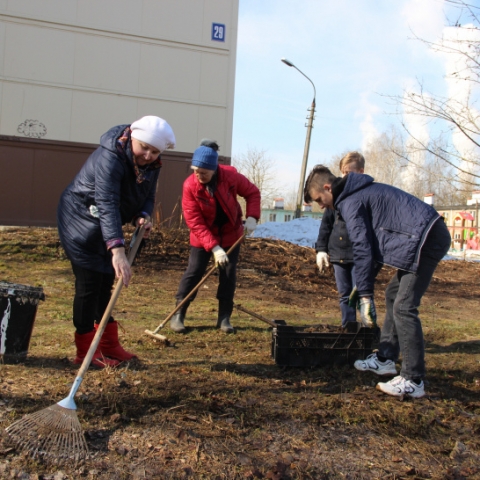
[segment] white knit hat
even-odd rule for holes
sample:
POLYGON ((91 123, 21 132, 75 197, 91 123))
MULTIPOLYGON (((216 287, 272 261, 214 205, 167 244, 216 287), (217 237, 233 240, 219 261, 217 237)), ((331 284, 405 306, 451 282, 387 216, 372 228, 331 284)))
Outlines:
POLYGON ((156 148, 161 152, 167 149, 171 149, 175 148, 175 136, 171 127, 164 119, 154 116, 145 116, 132 123, 130 127, 132 132, 131 136, 138 140, 146 143, 156 148))

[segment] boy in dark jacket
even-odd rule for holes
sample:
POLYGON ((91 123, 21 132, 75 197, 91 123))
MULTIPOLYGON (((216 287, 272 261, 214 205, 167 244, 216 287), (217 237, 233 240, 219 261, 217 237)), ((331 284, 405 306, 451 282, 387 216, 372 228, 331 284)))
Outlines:
MULTIPOLYGON (((356 307, 349 305, 349 297, 355 284, 355 280, 352 245, 350 241, 345 223, 339 212, 332 209, 326 208, 324 212, 316 245, 316 260, 320 273, 323 273, 324 269, 329 266, 329 262, 333 264, 337 289, 339 293, 340 301, 341 317, 342 327, 346 327, 347 322, 356 322, 356 307)), ((365 161, 364 156, 357 152, 350 152, 341 159, 339 166, 343 176, 351 172, 360 173, 364 172, 365 161)))
POLYGON ((377 384, 377 389, 394 396, 422 397, 424 393, 425 362, 423 333, 418 311, 422 298, 428 287, 436 267, 449 249, 451 238, 445 223, 435 209, 417 198, 395 187, 375 182, 371 176, 352 173, 342 178, 335 177, 327 167, 317 165, 307 177, 304 194, 306 202, 316 201, 320 206, 337 210, 345 221, 353 250, 356 281, 359 297, 359 308, 363 323, 377 323, 373 296, 376 271, 376 263, 389 265, 398 269, 385 291, 386 313, 381 335, 379 350, 362 361, 355 362, 355 368, 361 371, 371 371, 380 375, 397 375, 395 364, 401 350, 403 359, 400 374, 388 382, 377 384))

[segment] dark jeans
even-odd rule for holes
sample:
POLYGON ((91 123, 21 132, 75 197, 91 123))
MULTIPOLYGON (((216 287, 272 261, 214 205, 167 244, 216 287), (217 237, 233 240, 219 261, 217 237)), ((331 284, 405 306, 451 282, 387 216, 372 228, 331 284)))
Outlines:
MULTIPOLYGON (((200 247, 191 247, 189 261, 187 269, 181 279, 179 287, 176 296, 177 301, 183 300, 200 281, 205 273, 210 259, 213 254, 200 247)), ((240 249, 238 245, 228 256, 229 262, 225 268, 219 268, 219 283, 217 291, 217 299, 224 300, 233 301, 236 285, 236 270, 240 249)), ((197 292, 194 293, 190 299, 189 303, 195 299, 197 292)), ((225 247, 225 252, 229 249, 225 247)))
MULTIPOLYGON (((94 322, 99 323, 111 298, 112 287, 115 279, 115 274, 106 274, 86 269, 78 266, 72 263, 72 267, 75 278, 75 293, 73 305, 73 321, 77 334, 83 334, 91 332, 94 328, 94 322)), ((110 321, 114 321, 111 316, 110 321)))
POLYGON ((349 263, 345 264, 333 263, 337 288, 339 295, 341 314, 342 327, 345 327, 348 322, 356 322, 356 307, 350 307, 348 304, 349 296, 355 284, 354 263, 349 263))
POLYGON ((439 219, 432 227, 421 250, 419 265, 416 273, 398 270, 388 285, 385 293, 386 305, 386 311, 385 320, 382 328, 379 349, 379 355, 392 360, 397 361, 401 351, 403 360, 400 375, 408 380, 424 378, 425 374, 424 343, 423 333, 418 311, 422 297, 428 288, 435 269, 450 247, 451 237, 443 220, 439 219))

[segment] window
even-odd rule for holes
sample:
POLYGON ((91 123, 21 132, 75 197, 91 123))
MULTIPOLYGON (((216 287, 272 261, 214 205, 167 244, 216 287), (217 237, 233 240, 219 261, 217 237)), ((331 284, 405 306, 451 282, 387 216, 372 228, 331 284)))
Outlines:
POLYGON ((285 215, 284 220, 286 222, 291 221, 291 215, 287 214, 289 215, 285 215))
POLYGON ((271 222, 275 222, 276 220, 276 214, 271 213, 270 215, 269 213, 269 221, 271 222))

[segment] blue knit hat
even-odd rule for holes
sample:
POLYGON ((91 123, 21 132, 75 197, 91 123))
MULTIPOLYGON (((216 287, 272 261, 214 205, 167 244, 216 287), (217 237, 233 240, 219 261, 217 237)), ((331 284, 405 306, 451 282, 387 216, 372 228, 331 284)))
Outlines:
POLYGON ((216 170, 218 166, 218 145, 214 142, 206 139, 201 142, 201 146, 197 148, 194 152, 192 159, 192 166, 209 170, 216 170))

